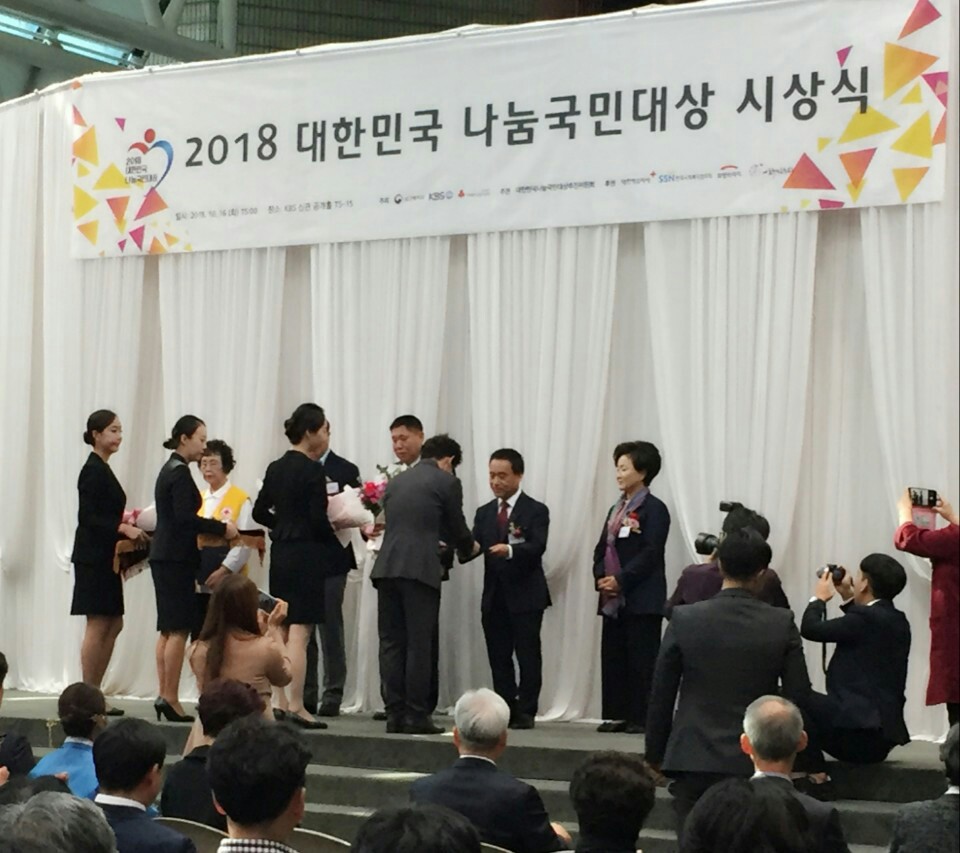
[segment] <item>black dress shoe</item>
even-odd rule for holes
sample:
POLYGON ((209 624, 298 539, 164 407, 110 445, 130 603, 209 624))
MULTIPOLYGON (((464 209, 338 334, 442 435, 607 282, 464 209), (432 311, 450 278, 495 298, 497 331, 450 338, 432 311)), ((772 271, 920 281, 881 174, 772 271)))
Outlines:
POLYGON ((394 734, 403 733, 405 732, 405 727, 403 717, 391 717, 387 716, 386 721, 386 733, 394 734))
POLYGON ((287 716, 287 712, 279 708, 272 708, 275 721, 282 721, 286 720, 287 716))
POLYGON ((373 713, 373 720, 379 722, 388 721, 388 713, 384 710, 380 710, 373 713))
POLYGON ((407 734, 418 734, 433 735, 444 733, 444 728, 435 724, 430 717, 407 719, 402 731, 407 734))
POLYGON ((308 720, 296 714, 287 712, 285 721, 293 724, 298 727, 308 730, 316 730, 327 729, 327 724, 317 720, 308 720))
POLYGON ((338 717, 340 714, 340 710, 339 706, 331 704, 325 704, 320 706, 317 712, 317 715, 323 717, 338 717))
POLYGON ((597 731, 603 733, 614 733, 625 732, 627 725, 626 721, 605 721, 597 727, 597 731))
POLYGON ((623 731, 624 733, 631 734, 645 734, 645 728, 643 725, 636 723, 627 723, 623 731))
POLYGON ((117 717, 124 716, 125 712, 123 709, 118 708, 114 706, 111 706, 106 709, 105 714, 106 716, 117 717))
POLYGON ((509 729, 520 730, 527 730, 535 728, 535 718, 531 715, 516 713, 511 720, 509 724, 509 729))

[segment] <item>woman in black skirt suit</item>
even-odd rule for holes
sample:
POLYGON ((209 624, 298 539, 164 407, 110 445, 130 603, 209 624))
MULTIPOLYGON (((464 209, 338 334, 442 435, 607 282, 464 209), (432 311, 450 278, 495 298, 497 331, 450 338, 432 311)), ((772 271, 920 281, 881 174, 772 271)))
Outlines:
POLYGON ((326 423, 323 408, 311 402, 299 406, 284 425, 286 435, 293 447, 283 456, 269 465, 253 510, 254 521, 271 529, 270 590, 272 596, 288 602, 288 644, 292 673, 286 719, 306 728, 326 728, 324 724, 314 719, 304 708, 303 695, 307 644, 316 624, 324 620, 324 587, 326 575, 335 573, 346 558, 327 516, 326 479, 322 465, 317 462, 326 445, 326 436, 321 436, 321 430, 326 423))
POLYGON ((201 495, 190 473, 189 464, 200 460, 206 445, 206 427, 203 421, 193 415, 185 415, 178 420, 163 447, 174 451, 159 473, 155 487, 156 525, 151 544, 150 562, 156 597, 158 638, 156 652, 159 692, 155 705, 158 721, 161 715, 170 721, 191 722, 193 717, 184 714, 179 698, 179 685, 187 637, 196 620, 195 580, 201 562, 196 535, 203 533, 233 539, 238 535, 234 523, 202 518, 198 513, 202 503, 201 495))
MULTIPOLYGON (((122 629, 124 609, 122 578, 112 570, 117 540, 124 538, 143 540, 148 538, 146 533, 132 525, 122 523, 126 496, 108 463, 122 442, 122 426, 116 414, 108 410, 98 410, 89 416, 82 440, 93 449, 81 470, 78 481, 79 502, 77 527, 72 555, 75 571, 75 584, 70 614, 87 616, 81 648, 82 681, 99 688, 111 658, 117 637, 122 629)), ((108 708, 108 713, 119 715, 123 712, 108 708)))

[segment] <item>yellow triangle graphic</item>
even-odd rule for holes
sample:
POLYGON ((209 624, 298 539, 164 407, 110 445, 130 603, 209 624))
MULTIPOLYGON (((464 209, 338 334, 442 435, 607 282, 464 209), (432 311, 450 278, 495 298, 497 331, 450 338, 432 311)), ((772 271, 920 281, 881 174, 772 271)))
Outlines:
POLYGON ((86 237, 91 244, 96 245, 97 239, 99 222, 96 220, 84 223, 77 226, 78 230, 86 237))
POLYGON ((848 183, 846 187, 849 194, 853 202, 857 202, 866 182, 865 179, 862 179, 858 184, 848 183))
POLYGON ((926 112, 898 139, 891 145, 892 149, 928 159, 932 157, 933 149, 931 124, 929 112, 926 112))
POLYGON ((125 233, 126 229, 127 221, 125 218, 115 219, 115 224, 118 230, 121 234, 125 233))
POLYGON ((801 209, 805 209, 809 206, 811 202, 809 199, 804 199, 806 200, 801 200, 800 207, 801 205, 801 209))
POLYGON ((904 104, 918 104, 922 103, 921 91, 919 83, 916 83, 899 103, 904 104))
POLYGON ((75 220, 80 219, 93 209, 98 204, 97 200, 83 190, 79 186, 74 186, 74 191, 73 212, 75 220))
POLYGON ((906 202, 918 185, 928 171, 930 167, 919 167, 915 168, 901 168, 892 170, 895 182, 901 197, 901 201, 906 202))
POLYGON ((95 190, 116 189, 127 189, 129 185, 123 175, 115 164, 110 164, 101 175, 94 186, 95 190))
POLYGON ((781 206, 780 208, 780 212, 783 213, 787 213, 789 209, 787 206, 781 206))
POLYGON ((98 165, 98 148, 95 127, 89 127, 73 144, 72 152, 75 157, 90 163, 95 166, 98 165))
POLYGON ((158 238, 154 237, 150 246, 149 251, 150 254, 156 254, 165 253, 166 250, 158 238))
POLYGON ((78 177, 83 177, 87 176, 90 172, 89 168, 82 163, 78 163, 78 167, 77 171, 78 177))
POLYGON ((888 42, 885 46, 884 59, 884 100, 889 97, 921 74, 937 61, 938 57, 907 48, 888 42))
POLYGON ((856 112, 839 139, 840 144, 847 142, 871 136, 896 128, 898 124, 872 107, 868 107, 865 113, 856 112))
POLYGON ((186 251, 193 251, 193 245, 189 243, 184 245, 186 246, 184 247, 186 251))
POLYGON ((165 232, 164 236, 165 236, 168 246, 172 246, 179 242, 179 238, 169 233, 165 232))
POLYGON ((818 148, 818 152, 822 152, 832 141, 833 138, 819 137, 817 142, 818 148))

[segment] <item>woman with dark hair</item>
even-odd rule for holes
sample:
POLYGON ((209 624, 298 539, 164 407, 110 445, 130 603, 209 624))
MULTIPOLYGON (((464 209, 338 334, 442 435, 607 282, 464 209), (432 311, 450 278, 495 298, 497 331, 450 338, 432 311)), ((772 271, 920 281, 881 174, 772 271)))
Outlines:
POLYGON ((661 457, 655 445, 645 441, 619 443, 613 454, 617 483, 622 495, 609 511, 594 552, 593 571, 595 587, 599 593, 598 614, 602 616, 601 664, 602 714, 605 721, 597 729, 602 732, 641 733, 644 729, 654 668, 659 649, 666 588, 664 551, 670 523, 669 513, 664 503, 650 493, 649 486, 661 469, 661 457))
POLYGON ((194 415, 184 415, 176 423, 163 446, 173 451, 161 470, 155 485, 156 524, 151 547, 150 561, 156 596, 158 641, 155 652, 160 694, 155 702, 156 715, 175 722, 193 722, 193 717, 185 714, 179 700, 179 684, 187 637, 196 620, 195 579, 200 567, 200 554, 197 544, 197 534, 204 533, 233 540, 238 535, 234 522, 203 518, 197 514, 202 504, 201 495, 189 471, 189 464, 201 460, 206 444, 206 425, 194 415))
MULTIPOLYGON (((78 521, 71 558, 76 576, 70 614, 87 616, 80 654, 83 681, 99 688, 111 658, 117 638, 123 627, 124 602, 121 576, 113 570, 116 543, 120 539, 146 540, 149 536, 144 531, 122 521, 126 500, 125 493, 109 465, 109 459, 119 448, 122 441, 122 427, 116 413, 103 409, 88 416, 83 442, 92 448, 78 478, 78 521)), ((110 708, 107 714, 122 715, 122 710, 110 708)))
POLYGON ((327 437, 323 431, 326 421, 322 407, 307 402, 298 407, 284 425, 285 433, 292 446, 286 454, 269 465, 253 511, 254 521, 271 530, 270 592, 274 597, 289 602, 287 625, 292 673, 287 708, 287 696, 280 702, 288 720, 306 728, 327 728, 304 709, 303 696, 307 644, 316 624, 324 619, 324 587, 327 574, 334 574, 346 556, 328 519, 326 481, 322 465, 315 464, 326 447, 327 437))

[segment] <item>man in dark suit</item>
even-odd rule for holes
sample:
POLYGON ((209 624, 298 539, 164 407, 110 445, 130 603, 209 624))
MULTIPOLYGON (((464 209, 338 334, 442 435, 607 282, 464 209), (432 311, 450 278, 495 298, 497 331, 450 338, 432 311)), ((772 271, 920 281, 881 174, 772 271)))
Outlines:
POLYGON ((836 807, 800 792, 794 786, 791 775, 797 754, 806 748, 808 738, 803 728, 802 714, 796 705, 780 696, 767 695, 754 700, 745 712, 740 743, 743 752, 751 757, 755 770, 752 782, 758 786, 775 786, 787 791, 799 801, 807 815, 810 835, 815 840, 817 853, 849 853, 836 807))
POLYGON ((724 778, 733 776, 750 777, 752 768, 739 743, 745 709, 756 697, 777 692, 782 681, 783 693, 795 701, 805 698, 811 689, 799 634, 790 611, 773 607, 757 599, 752 592, 761 572, 770 560, 770 548, 754 530, 744 529, 725 537, 717 550, 724 583, 720 592, 711 599, 675 609, 664 637, 656 666, 647 722, 646 756, 649 763, 674 779, 670 787, 678 820, 678 836, 691 808, 708 787, 724 778))
MULTIPOLYGON (((306 670, 304 688, 304 705, 307 710, 322 717, 335 717, 339 715, 347 672, 343 617, 342 607, 348 572, 358 567, 352 544, 343 547, 347 558, 336 566, 333 573, 327 575, 324 588, 324 622, 319 624, 308 640, 306 670), (319 636, 323 657, 323 694, 319 695, 317 632, 319 636)), ((328 497, 338 494, 348 486, 357 488, 361 485, 359 469, 355 464, 334 453, 330 447, 330 423, 328 419, 320 431, 326 442, 326 446, 319 459, 326 477, 328 497)))
POLYGON ((542 565, 549 527, 548 507, 520 491, 525 462, 517 450, 505 448, 493 452, 489 462, 490 487, 496 498, 476 511, 472 534, 484 553, 484 582, 481 605, 482 622, 494 688, 511 708, 510 728, 533 729, 542 681, 542 667, 540 633, 544 610, 552 604, 542 565), (514 666, 514 653, 519 667, 519 689, 514 666))
POLYGON ((939 853, 957 849, 960 832, 960 725, 954 723, 940 749, 940 756, 944 763, 949 787, 945 794, 935 800, 907 804, 899 809, 896 819, 889 853, 939 853))
POLYGON ((94 800, 102 809, 117 839, 117 853, 196 853, 195 845, 191 840, 152 819, 146 812, 161 791, 162 771, 166 753, 166 744, 160 729, 138 718, 126 718, 107 728, 94 742, 93 753, 100 791, 94 800))
POLYGON ((811 693, 802 707, 810 743, 797 764, 812 775, 815 782, 827 781, 824 751, 845 762, 870 764, 884 761, 893 747, 910 741, 903 714, 911 631, 905 615, 894 607, 893 600, 906 585, 906 573, 898 561, 884 554, 871 554, 862 560, 857 578, 846 572, 836 589, 830 569, 822 572, 801 621, 801 636, 820 643, 837 643, 826 674, 827 694, 811 693), (834 619, 826 619, 826 604, 837 591, 841 594, 843 615, 834 619))
POLYGON ((457 702, 454 713, 455 725, 453 736, 460 758, 451 768, 413 782, 410 791, 411 801, 418 804, 431 804, 446 807, 467 817, 479 831, 483 842, 496 845, 517 853, 542 853, 564 849, 571 837, 562 827, 550 823, 541 798, 536 789, 499 769, 495 764, 506 748, 510 709, 504 699, 489 689, 466 692, 457 702))
POLYGON ((424 442, 419 463, 390 480, 383 501, 386 524, 384 540, 370 576, 378 591, 378 628, 380 643, 380 672, 389 732, 435 734, 443 731, 430 719, 430 705, 433 637, 437 629, 443 568, 438 552, 441 530, 447 531, 447 540, 463 561, 480 552, 463 517, 462 486, 453 473, 462 458, 459 444, 447 435, 436 435, 424 442))
MULTIPOLYGON (((0 770, 5 769, 5 775, 7 779, 14 778, 28 774, 35 764, 35 760, 30 743, 24 735, 15 732, 5 733, 0 732, 0 770)), ((0 705, 3 699, 3 684, 8 672, 8 664, 5 655, 0 651, 0 705)))

